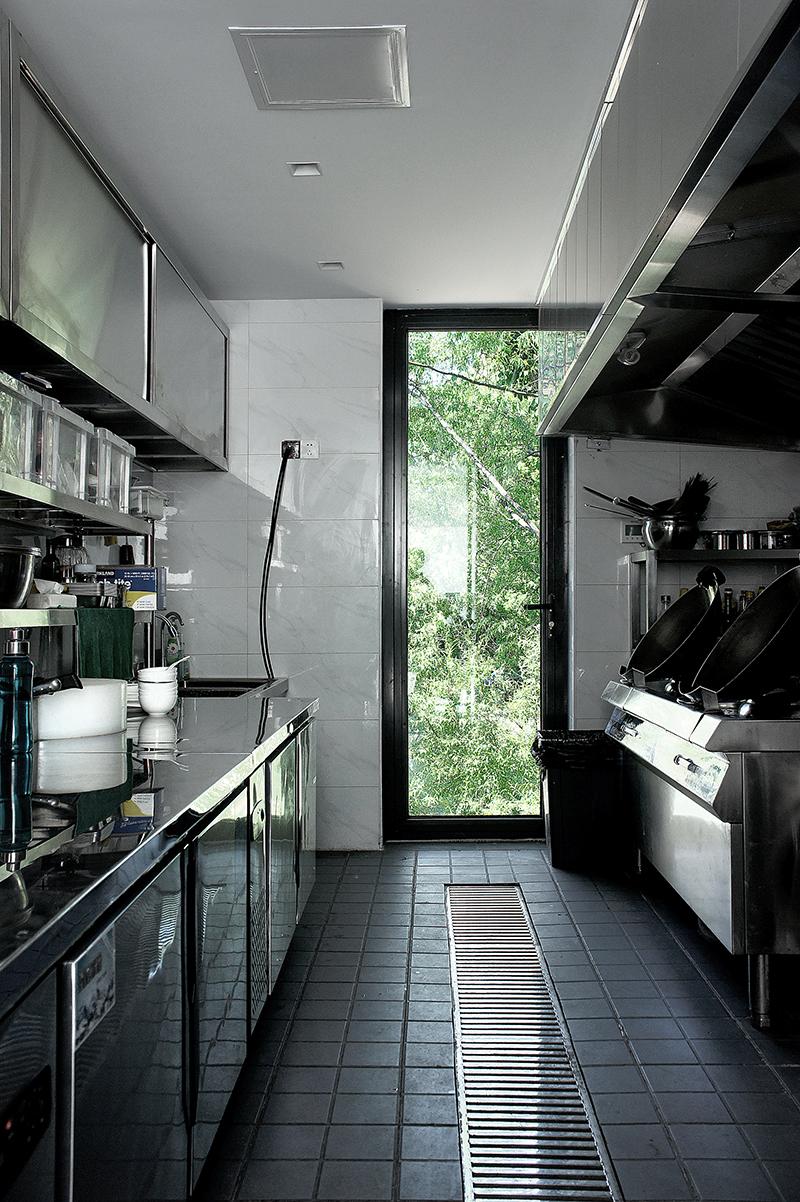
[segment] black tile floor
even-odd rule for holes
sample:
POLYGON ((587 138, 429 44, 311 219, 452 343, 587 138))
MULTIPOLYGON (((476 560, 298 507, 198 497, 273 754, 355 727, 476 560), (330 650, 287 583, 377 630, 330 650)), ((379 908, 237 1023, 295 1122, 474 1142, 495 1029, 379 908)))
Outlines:
POLYGON ((699 935, 691 917, 664 888, 609 881, 552 870, 541 844, 471 844, 390 845, 383 853, 320 856, 317 883, 197 1192, 202 1202, 276 1202, 283 1199, 451 1202, 463 1198, 459 1154, 444 887, 447 882, 519 882, 528 903, 625 1202, 677 1202, 684 1199, 800 1202, 800 1035, 759 1033, 748 1024, 741 964, 699 935))

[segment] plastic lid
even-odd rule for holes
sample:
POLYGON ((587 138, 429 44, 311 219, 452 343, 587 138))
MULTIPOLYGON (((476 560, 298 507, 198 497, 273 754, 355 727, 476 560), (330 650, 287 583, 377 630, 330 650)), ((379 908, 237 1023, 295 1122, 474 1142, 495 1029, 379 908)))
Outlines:
POLYGON ((50 412, 59 419, 85 431, 90 434, 94 434, 95 430, 94 425, 62 405, 54 396, 43 396, 41 401, 44 412, 50 412))

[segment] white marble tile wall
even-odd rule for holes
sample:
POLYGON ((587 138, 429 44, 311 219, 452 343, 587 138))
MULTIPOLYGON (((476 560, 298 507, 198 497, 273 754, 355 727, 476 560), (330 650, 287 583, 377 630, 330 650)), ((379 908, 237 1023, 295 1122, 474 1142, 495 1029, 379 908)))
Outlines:
POLYGON ((261 571, 283 438, 315 439, 320 445, 320 459, 288 463, 269 591, 270 646, 276 673, 289 676, 292 696, 319 696, 319 840, 324 849, 375 849, 381 843, 380 744, 380 517, 382 304, 377 300, 216 301, 231 329, 230 473, 162 476, 172 496, 168 520, 159 530, 159 555, 168 568, 168 602, 183 615, 194 674, 261 675, 258 611, 261 571))
MULTIPOLYGON (((616 674, 629 653, 629 600, 627 575, 619 561, 634 547, 621 545, 620 519, 584 508, 587 501, 602 506, 606 503, 583 492, 584 484, 611 495, 635 495, 651 501, 676 495, 688 477, 698 471, 717 480, 703 527, 710 528, 759 528, 769 519, 787 515, 800 500, 800 456, 794 453, 734 449, 695 445, 613 440, 597 450, 593 441, 572 439, 571 540, 571 723, 579 729, 604 726, 609 710, 599 697, 607 680, 616 674)), ((697 565, 661 567, 658 581, 674 600, 680 587, 694 585, 697 565)), ((769 568, 727 565, 728 580, 733 590, 755 587, 770 580, 769 568)))

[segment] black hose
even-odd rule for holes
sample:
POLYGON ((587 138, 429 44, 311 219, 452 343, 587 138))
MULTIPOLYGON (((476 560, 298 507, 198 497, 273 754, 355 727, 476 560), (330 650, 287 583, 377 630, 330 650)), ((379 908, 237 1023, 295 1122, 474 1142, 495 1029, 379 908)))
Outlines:
POLYGON ((259 618, 259 631, 262 660, 268 679, 275 679, 269 648, 267 621, 267 592, 271 568, 277 522, 282 496, 287 463, 292 456, 288 450, 283 453, 275 488, 269 532, 262 569, 259 618))

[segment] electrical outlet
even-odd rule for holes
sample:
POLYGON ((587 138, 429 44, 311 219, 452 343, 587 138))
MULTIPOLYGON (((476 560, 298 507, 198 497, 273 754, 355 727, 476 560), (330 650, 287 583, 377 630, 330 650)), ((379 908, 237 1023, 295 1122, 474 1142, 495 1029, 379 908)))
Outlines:
POLYGON ((281 456, 296 459, 301 457, 300 449, 301 447, 300 440, 283 440, 281 443, 281 456))
POLYGON ((636 522, 624 521, 620 523, 621 530, 620 539, 621 544, 643 544, 642 529, 642 522, 636 522))
POLYGON ((301 440, 300 447, 300 459, 319 459, 319 442, 311 440, 301 440))

